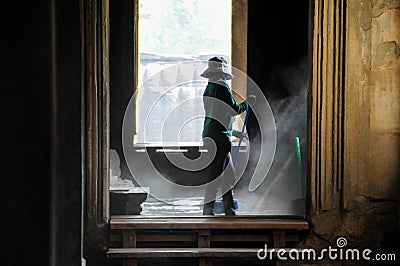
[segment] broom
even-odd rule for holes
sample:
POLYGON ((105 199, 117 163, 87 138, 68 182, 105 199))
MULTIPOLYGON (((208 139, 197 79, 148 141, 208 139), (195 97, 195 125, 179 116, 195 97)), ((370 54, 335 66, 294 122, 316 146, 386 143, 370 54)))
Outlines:
POLYGON ((300 182, 300 186, 301 192, 302 197, 297 199, 293 199, 292 202, 292 206, 294 210, 300 210, 303 216, 305 213, 305 198, 303 186, 303 179, 302 162, 301 157, 300 142, 299 137, 295 137, 296 148, 297 160, 297 166, 298 174, 300 182))

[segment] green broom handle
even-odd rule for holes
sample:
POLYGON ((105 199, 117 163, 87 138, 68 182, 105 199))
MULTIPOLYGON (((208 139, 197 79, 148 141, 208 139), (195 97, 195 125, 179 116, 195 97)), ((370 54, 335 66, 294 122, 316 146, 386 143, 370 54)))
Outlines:
POLYGON ((299 137, 296 137, 295 139, 296 143, 297 157, 297 163, 298 173, 300 180, 301 191, 302 193, 303 198, 304 198, 303 181, 302 166, 301 153, 300 146, 300 142, 299 137))

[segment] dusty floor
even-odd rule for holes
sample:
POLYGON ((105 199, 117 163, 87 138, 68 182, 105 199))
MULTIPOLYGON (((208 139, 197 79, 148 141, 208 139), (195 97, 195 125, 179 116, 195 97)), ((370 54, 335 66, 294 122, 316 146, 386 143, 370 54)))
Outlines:
MULTIPOLYGON (((203 197, 195 197, 179 198, 158 200, 154 198, 150 197, 142 204, 142 216, 193 216, 202 215, 202 209, 203 197)), ((296 201, 289 202, 285 204, 276 201, 262 202, 255 202, 252 200, 247 199, 235 198, 237 205, 237 215, 274 215, 291 216, 302 215, 302 211, 301 208, 296 201)), ((221 202, 218 199, 214 211, 217 214, 221 214, 223 211, 221 202)))

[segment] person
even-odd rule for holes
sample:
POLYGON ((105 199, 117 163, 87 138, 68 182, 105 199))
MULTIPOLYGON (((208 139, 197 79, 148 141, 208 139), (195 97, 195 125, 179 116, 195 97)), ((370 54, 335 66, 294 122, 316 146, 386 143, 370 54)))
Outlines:
MULTIPOLYGON (((236 215, 233 198, 232 187, 235 177, 235 170, 232 163, 231 148, 232 147, 231 136, 247 138, 247 134, 232 129, 233 120, 235 116, 244 112, 248 108, 249 104, 246 100, 238 104, 235 100, 227 81, 234 78, 232 74, 228 72, 227 61, 224 57, 218 56, 208 59, 208 67, 200 76, 209 80, 203 95, 203 101, 205 113, 205 119, 202 133, 203 145, 214 157, 209 166, 208 182, 205 190, 203 210, 203 215, 214 215, 213 211, 217 192, 219 187, 221 191, 225 215, 236 215)), ((250 99, 255 100, 255 96, 251 95, 250 99)))

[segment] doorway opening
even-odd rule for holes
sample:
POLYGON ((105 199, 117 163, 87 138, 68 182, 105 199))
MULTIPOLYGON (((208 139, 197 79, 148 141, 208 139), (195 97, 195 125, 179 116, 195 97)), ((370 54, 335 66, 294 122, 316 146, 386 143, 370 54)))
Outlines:
MULTIPOLYGON (((305 216, 305 206, 298 207, 295 203, 297 199, 304 199, 306 178, 307 145, 306 141, 307 131, 308 52, 309 0, 298 1, 289 8, 281 3, 270 4, 267 15, 262 5, 256 2, 241 1, 246 3, 246 16, 237 12, 232 1, 216 1, 227 3, 227 7, 219 7, 225 11, 223 18, 225 22, 213 23, 224 24, 226 31, 217 35, 224 50, 217 50, 214 45, 208 50, 201 44, 196 48, 199 39, 209 38, 201 35, 205 26, 195 29, 199 25, 191 21, 192 17, 200 16, 202 20, 208 19, 205 9, 199 7, 207 1, 167 1, 143 0, 135 2, 136 6, 127 20, 133 27, 129 30, 114 31, 113 25, 124 25, 124 18, 120 16, 125 10, 113 14, 113 3, 110 3, 111 19, 111 123, 122 128, 123 120, 130 121, 129 132, 125 132, 126 141, 129 145, 129 150, 124 149, 120 143, 125 141, 122 133, 111 127, 111 147, 116 149, 121 159, 121 178, 132 181, 135 185, 149 188, 149 196, 142 205, 142 216, 162 215, 170 216, 183 215, 201 215, 203 193, 194 194, 190 193, 182 198, 170 198, 167 189, 163 197, 152 197, 152 192, 160 187, 155 175, 142 172, 138 175, 146 180, 145 184, 138 182, 128 165, 132 162, 133 168, 140 169, 146 156, 150 158, 154 166, 167 181, 178 184, 193 185, 204 177, 204 171, 193 172, 178 168, 168 160, 168 156, 181 153, 188 158, 197 158, 201 152, 199 148, 201 139, 202 117, 192 120, 181 129, 178 140, 164 141, 161 128, 163 117, 183 101, 201 96, 206 84, 204 80, 194 78, 205 68, 193 69, 186 74, 179 65, 201 60, 205 61, 216 54, 223 55, 235 64, 234 58, 239 54, 246 54, 246 73, 261 89, 272 109, 276 126, 276 153, 271 167, 256 190, 249 191, 249 184, 260 157, 261 152, 259 138, 262 128, 254 115, 250 115, 247 129, 252 145, 250 159, 243 169, 243 175, 234 188, 234 196, 237 201, 238 214, 257 216, 305 216), (246 17, 246 22, 246 31, 234 31, 235 17, 246 17), (300 155, 303 163, 300 176, 295 137, 299 138, 300 155), (131 77, 129 86, 125 86, 118 76, 128 69, 127 76, 131 77), (122 60, 133 60, 125 64, 117 64, 113 53, 119 53, 122 60), (126 105, 135 93, 135 107, 126 111, 126 105), (129 50, 116 51, 121 43, 130 43, 129 50), (246 40, 245 50, 238 50, 237 40, 246 40), (131 42, 121 42, 126 33, 135 36, 131 42), (154 88, 168 88, 168 93, 159 93, 154 88), (279 23, 283 19, 292 21, 294 23, 279 23), (182 46, 185 42, 191 44, 186 50, 182 46), (197 82, 186 83, 187 77, 197 82), (149 122, 148 127, 142 127, 145 122, 149 122), (171 87, 171 82, 180 85, 171 87), (163 7, 154 4, 162 2, 163 7), (182 31, 177 37, 176 30, 182 31), (120 86, 112 84, 121 82, 120 86), (131 115, 128 119, 125 114, 131 115)), ((173 121, 179 121, 180 117, 185 112, 177 113, 173 121)), ((220 14, 220 10, 213 8, 208 12, 220 14)))

